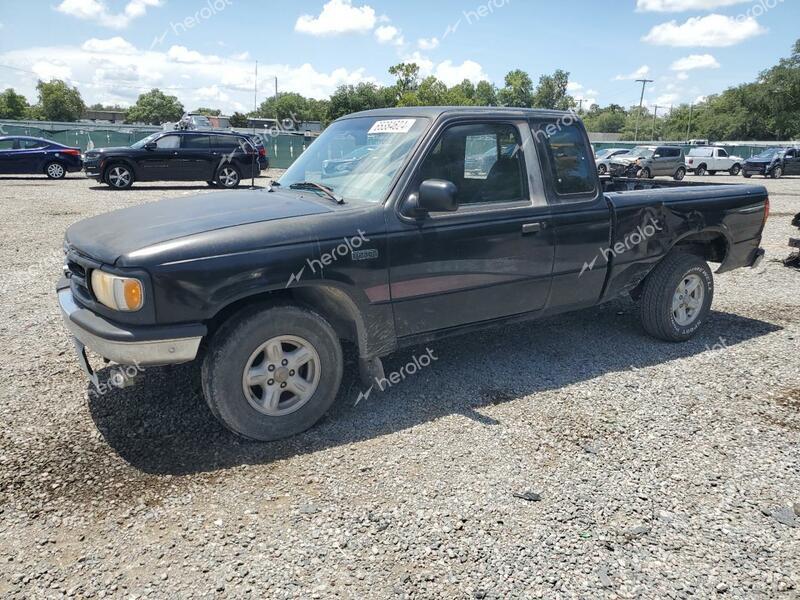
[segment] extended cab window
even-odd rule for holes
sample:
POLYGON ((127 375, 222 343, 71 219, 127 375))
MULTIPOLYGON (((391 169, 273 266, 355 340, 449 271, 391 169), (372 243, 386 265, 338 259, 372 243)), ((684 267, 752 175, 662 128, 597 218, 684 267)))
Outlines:
POLYGON ((458 189, 457 198, 459 205, 521 201, 527 198, 525 164, 519 132, 515 126, 507 124, 488 123, 451 126, 446 130, 421 166, 417 184, 428 179, 442 179, 454 183, 458 189))
POLYGON ((535 137, 543 142, 545 147, 556 194, 566 200, 580 201, 596 195, 597 180, 587 145, 580 129, 575 125, 566 125, 562 123, 540 123, 538 130, 534 132, 535 137))
POLYGON ((728 153, 723 149, 719 149, 718 152, 718 156, 722 158, 726 158, 728 157, 728 153))

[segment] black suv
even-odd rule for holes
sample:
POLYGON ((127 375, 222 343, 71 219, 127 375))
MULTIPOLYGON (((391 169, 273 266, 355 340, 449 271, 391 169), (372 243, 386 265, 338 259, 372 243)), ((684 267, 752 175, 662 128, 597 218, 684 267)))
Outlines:
POLYGON ((198 131, 166 131, 156 133, 128 147, 104 148, 85 152, 84 167, 86 176, 107 184, 116 189, 127 189, 136 181, 205 181, 209 184, 227 188, 236 188, 242 179, 260 175, 259 151, 247 136, 239 134, 198 131))
POLYGON ((779 179, 784 175, 800 175, 800 148, 787 148, 775 147, 766 149, 759 154, 747 160, 743 168, 742 173, 745 178, 749 178, 753 175, 762 175, 765 177, 771 177, 775 179, 779 179))

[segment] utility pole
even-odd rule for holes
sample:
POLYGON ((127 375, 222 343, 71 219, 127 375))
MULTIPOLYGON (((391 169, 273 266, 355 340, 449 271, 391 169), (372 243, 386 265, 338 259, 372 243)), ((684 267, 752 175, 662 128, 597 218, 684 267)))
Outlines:
POLYGON ((639 109, 637 115, 636 123, 635 140, 633 141, 638 141, 639 124, 640 120, 643 103, 643 99, 645 91, 646 85, 650 83, 654 82, 654 80, 644 79, 639 79, 635 81, 642 84, 642 88, 640 100, 639 109))
POLYGON ((654 106, 653 127, 651 140, 654 141, 656 140, 656 129, 657 115, 659 107, 660 106, 656 105, 654 106))
POLYGON ((275 97, 276 117, 276 124, 277 122, 279 127, 280 125, 279 121, 278 104, 278 99, 279 95, 278 90, 278 79, 276 75, 275 78, 275 97))
MULTIPOLYGON (((251 165, 251 184, 250 189, 255 189, 255 172, 257 157, 256 158, 257 147, 254 140, 253 143, 253 151, 251 165)), ((257 110, 258 86, 258 61, 255 62, 254 85, 254 120, 257 110)), ((255 121, 253 121, 253 133, 255 136, 255 121)))
POLYGON ((580 114, 582 111, 582 105, 584 101, 583 97, 578 99, 576 99, 579 103, 578 113, 580 114))
POLYGON ((686 142, 688 143, 690 136, 691 127, 693 112, 693 104, 690 104, 690 110, 688 123, 687 128, 686 142))

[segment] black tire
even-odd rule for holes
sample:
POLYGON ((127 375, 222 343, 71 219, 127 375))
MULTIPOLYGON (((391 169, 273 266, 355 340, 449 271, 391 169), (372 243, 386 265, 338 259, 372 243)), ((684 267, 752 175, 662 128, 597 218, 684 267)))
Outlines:
POLYGON ((213 181, 208 181, 206 182, 209 187, 216 187, 217 184, 213 181))
POLYGON ((708 173, 711 176, 715 176, 717 172, 716 170, 709 170, 708 173))
POLYGON ((650 179, 653 177, 649 168, 645 167, 645 168, 641 169, 639 173, 639 177, 643 179, 650 179))
POLYGON ((707 174, 706 165, 701 165, 696 168, 695 173, 698 176, 704 176, 707 174))
POLYGON ((238 168, 230 164, 222 164, 217 171, 215 182, 216 181, 218 186, 227 189, 233 189, 239 186, 241 179, 241 174, 238 168))
POLYGON ((598 166, 598 174, 602 176, 607 174, 608 170, 607 166, 603 164, 602 164, 598 166))
POLYGON ((650 273, 645 281, 641 297, 640 316, 644 329, 652 336, 669 342, 683 342, 693 337, 705 322, 713 302, 714 282, 712 273, 706 262, 697 256, 673 251, 650 273), (699 277, 700 283, 703 287, 702 305, 694 315, 690 323, 682 324, 678 323, 672 307, 679 285, 688 278, 695 275, 699 277))
POLYGON ((772 179, 780 179, 783 175, 783 171, 782 167, 778 166, 777 166, 772 170, 771 175, 772 179))
POLYGON ((110 164, 106 169, 104 176, 104 182, 113 189, 122 190, 131 188, 135 178, 133 171, 129 165, 120 162, 110 164))
POLYGON ((742 169, 741 170, 741 165, 735 163, 729 171, 729 174, 733 176, 738 176, 740 173, 742 169))
POLYGON ((325 319, 309 309, 293 306, 280 305, 247 309, 228 319, 216 333, 211 341, 202 366, 201 377, 204 396, 211 411, 228 429, 243 437, 258 441, 273 441, 299 434, 313 426, 328 410, 335 400, 341 383, 343 368, 343 359, 341 345, 333 329, 325 319), (268 415, 255 408, 245 394, 243 378, 248 362, 261 345, 278 336, 294 336, 308 342, 318 354, 320 365, 319 382, 310 399, 293 412, 282 415, 268 415))
POLYGON ((744 178, 749 179, 752 177, 752 174, 745 171, 742 174, 744 178))
POLYGON ((47 177, 51 179, 63 179, 66 174, 66 169, 63 164, 57 161, 49 161, 44 168, 44 172, 47 177))
POLYGON ((673 176, 674 180, 678 181, 682 181, 685 177, 686 173, 686 169, 683 167, 679 167, 673 176))

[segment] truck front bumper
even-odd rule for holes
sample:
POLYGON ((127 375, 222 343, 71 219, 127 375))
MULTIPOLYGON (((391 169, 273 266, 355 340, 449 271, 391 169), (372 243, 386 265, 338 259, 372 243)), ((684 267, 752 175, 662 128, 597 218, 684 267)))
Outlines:
POLYGON ((79 353, 84 345, 106 359, 123 365, 156 366, 190 362, 196 358, 202 338, 208 333, 206 327, 201 324, 166 326, 133 326, 113 323, 86 309, 76 303, 67 279, 63 279, 57 286, 57 291, 62 317, 67 328, 79 344, 79 353))

